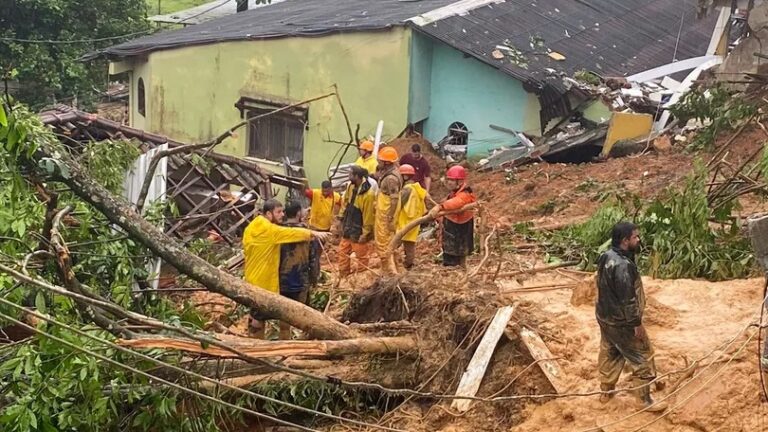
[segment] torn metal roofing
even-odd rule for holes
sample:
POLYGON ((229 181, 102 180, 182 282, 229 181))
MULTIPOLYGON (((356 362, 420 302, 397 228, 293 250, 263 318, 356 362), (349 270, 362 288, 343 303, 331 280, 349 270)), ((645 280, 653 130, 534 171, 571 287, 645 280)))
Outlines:
POLYGON ((340 32, 382 30, 398 25, 404 25, 408 19, 424 13, 457 2, 455 0, 287 0, 280 3, 235 14, 181 29, 162 32, 117 45, 85 57, 92 58, 102 54, 111 57, 126 57, 147 54, 153 51, 187 46, 239 40, 252 40, 296 36, 319 36, 340 32))
POLYGON ((640 2, 632 0, 507 0, 473 9, 464 14, 450 16, 416 28, 424 33, 538 88, 549 76, 563 74, 570 76, 580 70, 593 71, 604 76, 625 76, 678 60, 705 55, 718 17, 712 16, 702 20, 696 20, 697 0, 647 0, 640 2))

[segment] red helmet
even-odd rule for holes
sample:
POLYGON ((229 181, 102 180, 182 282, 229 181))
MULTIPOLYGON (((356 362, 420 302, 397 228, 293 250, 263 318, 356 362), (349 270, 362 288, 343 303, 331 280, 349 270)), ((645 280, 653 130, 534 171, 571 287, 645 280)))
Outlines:
POLYGON ((466 171, 464 167, 459 165, 456 165, 449 168, 446 173, 446 178, 453 180, 465 180, 467 176, 466 171))
POLYGON ((409 164, 404 164, 399 167, 399 171, 401 175, 411 175, 411 176, 415 175, 415 170, 413 166, 409 164))

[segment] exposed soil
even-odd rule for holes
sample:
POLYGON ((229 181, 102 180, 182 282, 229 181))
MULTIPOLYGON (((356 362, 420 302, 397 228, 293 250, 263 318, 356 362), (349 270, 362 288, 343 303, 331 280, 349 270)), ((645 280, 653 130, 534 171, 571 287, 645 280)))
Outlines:
MULTIPOLYGON (((408 319, 417 325, 415 333, 421 343, 418 358, 387 359, 386 367, 369 376, 369 381, 385 383, 386 374, 400 374, 397 381, 434 394, 453 394, 486 326, 499 306, 516 304, 511 326, 499 342, 478 394, 482 397, 551 394, 553 389, 529 353, 515 335, 522 324, 538 333, 550 349, 565 377, 568 393, 589 393, 598 389, 596 362, 600 335, 594 316, 594 275, 566 269, 491 281, 494 273, 541 266, 543 258, 534 244, 507 249, 501 257, 495 252, 476 278, 467 279, 465 270, 447 270, 434 263, 438 248, 434 240, 419 242, 417 268, 398 278, 379 279, 375 257, 370 264, 373 270, 357 273, 333 288, 332 315, 344 321, 367 323, 408 319), (521 293, 519 287, 552 287, 521 293)), ((475 431, 496 430, 533 431, 759 431, 767 420, 760 393, 753 327, 760 304, 762 281, 753 279, 714 283, 704 281, 644 279, 648 298, 645 321, 656 351, 657 370, 667 388, 656 393, 658 398, 667 398, 672 408, 664 415, 636 412, 641 408, 632 394, 622 393, 603 406, 596 395, 548 399, 520 399, 501 402, 475 402, 469 412, 460 414, 450 410, 450 402, 425 399, 405 403, 379 420, 382 424, 410 431, 475 431), (693 376, 679 381, 692 362, 693 376)), ((714 151, 694 156, 677 146, 667 153, 651 153, 586 164, 531 164, 509 172, 471 173, 470 182, 484 206, 484 210, 504 228, 525 220, 540 225, 584 220, 600 206, 602 198, 614 193, 630 193, 648 199, 680 181, 692 171, 696 158, 708 163, 714 151)), ((737 167, 760 147, 767 136, 760 128, 748 128, 732 144, 725 158, 737 167)), ((412 144, 419 141, 433 168, 433 196, 440 198, 446 191, 438 180, 446 166, 421 138, 402 138, 390 142, 404 154, 412 144)), ((226 321, 233 304, 211 305, 211 319, 240 334, 246 331, 245 317, 233 324, 226 321)), ((768 209, 762 197, 748 196, 741 200, 743 216, 768 209)), ((321 289, 330 289, 336 278, 333 259, 322 259, 331 280, 321 289)), ((195 303, 218 302, 221 298, 207 292, 193 296, 195 303)), ((469 260, 468 269, 474 270, 483 257, 476 255, 469 260)), ((481 239, 490 231, 485 221, 477 228, 481 239)), ((358 368, 361 361, 382 364, 381 360, 354 358, 358 368)), ((350 367, 350 358, 338 363, 339 370, 350 367)), ((720 146, 730 137, 726 134, 717 141, 720 146)), ((625 376, 619 387, 628 387, 625 376)))

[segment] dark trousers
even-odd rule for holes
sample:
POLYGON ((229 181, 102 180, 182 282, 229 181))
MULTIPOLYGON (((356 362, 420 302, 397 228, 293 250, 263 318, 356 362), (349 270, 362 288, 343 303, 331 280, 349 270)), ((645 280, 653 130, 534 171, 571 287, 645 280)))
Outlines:
POLYGON ((651 381, 656 378, 656 370, 654 360, 654 353, 651 343, 647 336, 641 339, 635 337, 634 328, 630 326, 626 327, 615 326, 599 323, 601 334, 600 350, 598 360, 601 388, 603 390, 613 390, 619 378, 626 362, 631 367, 633 379, 633 386, 638 386, 651 381))
POLYGON ((465 266, 466 260, 466 256, 462 256, 443 253, 443 266, 465 266))

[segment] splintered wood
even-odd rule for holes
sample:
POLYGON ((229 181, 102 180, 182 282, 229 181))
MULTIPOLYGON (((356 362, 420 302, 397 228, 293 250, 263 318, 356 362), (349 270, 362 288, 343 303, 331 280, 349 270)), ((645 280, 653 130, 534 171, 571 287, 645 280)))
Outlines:
MULTIPOLYGON (((456 392, 456 396, 467 396, 472 397, 476 395, 486 371, 493 353, 498 342, 506 327, 508 322, 512 315, 514 310, 514 306, 508 306, 498 309, 491 323, 485 333, 475 353, 462 377, 456 392)), ((469 399, 455 399, 450 407, 460 412, 465 412, 470 408, 473 401, 469 399)))
MULTIPOLYGON (((247 356, 259 358, 286 356, 334 356, 352 354, 362 354, 408 352, 416 349, 416 341, 411 337, 406 336, 396 337, 375 337, 328 341, 314 340, 267 341, 240 337, 219 335, 221 341, 227 343, 230 347, 247 356)), ((175 350, 206 355, 214 357, 229 358, 238 357, 234 352, 215 346, 203 346, 197 341, 167 337, 145 337, 131 340, 123 339, 117 341, 119 345, 133 348, 146 349, 160 349, 175 350)))

